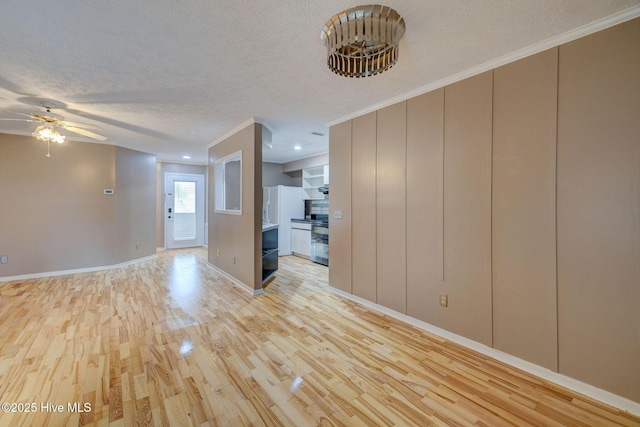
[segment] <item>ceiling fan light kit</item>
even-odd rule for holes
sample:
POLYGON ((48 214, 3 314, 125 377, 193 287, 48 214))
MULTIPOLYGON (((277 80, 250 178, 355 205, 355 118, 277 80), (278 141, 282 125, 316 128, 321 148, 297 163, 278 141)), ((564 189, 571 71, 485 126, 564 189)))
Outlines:
POLYGON ((322 29, 321 38, 327 49, 327 64, 330 70, 339 75, 358 78, 376 75, 389 69, 398 61, 399 43, 405 32, 405 23, 403 18, 392 8, 380 5, 365 5, 348 9, 335 15, 328 20, 322 29))
POLYGON ((50 125, 41 125, 36 128, 32 134, 36 139, 47 142, 47 149, 48 149, 46 157, 51 158, 50 149, 50 143, 55 142, 60 144, 64 142, 65 137, 59 133, 50 125))
POLYGON ((64 135, 60 135, 57 130, 54 129, 53 126, 47 125, 41 125, 36 128, 31 135, 35 136, 38 140, 47 142, 47 157, 51 157, 51 143, 54 142, 61 144, 64 142, 64 135))
POLYGON ((36 137, 37 139, 42 141, 49 142, 63 143, 66 137, 57 132, 53 127, 42 125, 36 128, 32 134, 32 136, 36 137))
MULTIPOLYGON (((47 105, 42 101, 42 106, 46 109, 46 113, 35 113, 27 114, 16 112, 15 114, 26 117, 25 119, 0 118, 0 120, 22 121, 32 123, 42 123, 31 134, 39 140, 47 142, 49 148, 51 142, 62 144, 65 140, 65 136, 60 134, 55 128, 58 128, 99 141, 104 141, 108 139, 107 137, 88 130, 88 129, 101 130, 101 127, 91 124, 65 121, 63 116, 52 113, 51 110, 55 106, 47 105)), ((48 149, 47 157, 51 157, 48 149)))

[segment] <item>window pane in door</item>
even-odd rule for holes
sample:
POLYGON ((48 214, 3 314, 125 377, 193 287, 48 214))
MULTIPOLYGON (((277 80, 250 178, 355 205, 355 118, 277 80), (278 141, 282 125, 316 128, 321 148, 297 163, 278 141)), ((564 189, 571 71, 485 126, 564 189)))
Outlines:
POLYGON ((190 181, 181 181, 175 180, 174 185, 174 240, 192 240, 196 238, 196 182, 190 181))

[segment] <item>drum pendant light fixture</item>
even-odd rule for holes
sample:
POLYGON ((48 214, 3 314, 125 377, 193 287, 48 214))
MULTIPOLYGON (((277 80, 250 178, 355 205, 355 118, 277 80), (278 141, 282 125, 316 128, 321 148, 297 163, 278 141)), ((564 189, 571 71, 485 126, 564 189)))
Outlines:
POLYGON ((339 75, 357 78, 371 76, 384 72, 393 66, 398 60, 399 42, 405 31, 405 23, 403 18, 392 8, 380 5, 366 5, 352 8, 339 13, 330 18, 323 27, 321 38, 327 49, 327 64, 331 71, 339 75))

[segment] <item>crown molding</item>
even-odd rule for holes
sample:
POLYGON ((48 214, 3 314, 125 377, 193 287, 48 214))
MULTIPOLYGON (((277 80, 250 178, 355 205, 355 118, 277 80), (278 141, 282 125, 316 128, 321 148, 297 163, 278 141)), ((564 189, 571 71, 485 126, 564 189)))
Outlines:
POLYGON ((207 149, 208 149, 227 139, 235 134, 239 132, 248 126, 255 123, 254 118, 250 118, 236 127, 226 133, 209 144, 207 145, 207 149))
POLYGON ((576 28, 546 40, 539 42, 492 60, 428 84, 360 110, 327 123, 329 127, 381 109, 449 85, 518 60, 597 32, 633 19, 640 16, 640 5, 636 5, 613 15, 576 28))
POLYGON ((272 135, 275 131, 274 130, 265 120, 257 118, 254 118, 254 122, 260 124, 268 130, 272 135))
POLYGON ((206 146, 208 149, 227 139, 233 135, 244 129, 248 126, 252 124, 260 124, 270 131, 273 135, 274 131, 273 129, 266 121, 252 117, 231 130, 215 140, 206 146))

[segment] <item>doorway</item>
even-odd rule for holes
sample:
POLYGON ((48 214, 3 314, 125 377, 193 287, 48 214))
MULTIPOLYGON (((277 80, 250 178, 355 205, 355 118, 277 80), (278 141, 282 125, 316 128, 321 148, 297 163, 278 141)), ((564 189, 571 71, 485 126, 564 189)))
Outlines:
POLYGON ((164 173, 164 191, 165 199, 164 214, 165 248, 172 249, 202 246, 204 242, 204 175, 190 174, 164 173))

